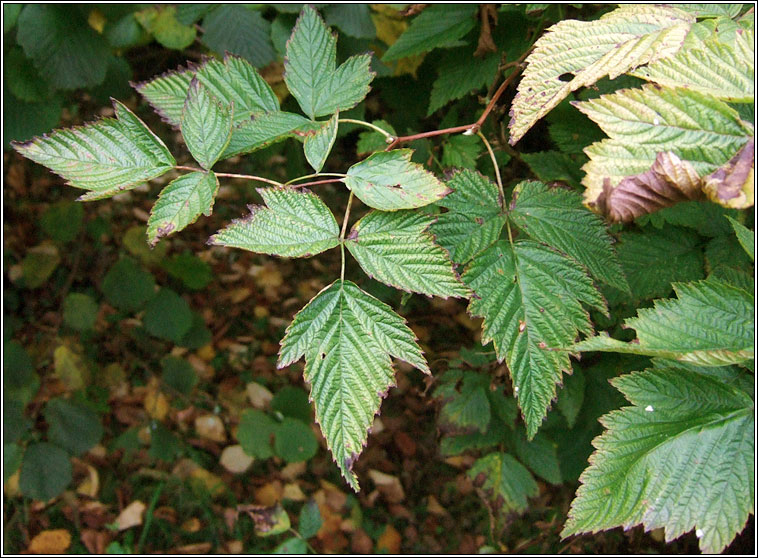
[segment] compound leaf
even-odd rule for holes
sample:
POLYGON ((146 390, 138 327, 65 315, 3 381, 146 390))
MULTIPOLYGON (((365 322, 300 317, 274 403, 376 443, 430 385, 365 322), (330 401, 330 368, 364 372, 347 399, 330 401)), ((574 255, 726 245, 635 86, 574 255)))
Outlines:
POLYGON ((476 294, 467 308, 470 314, 484 318, 482 344, 493 341, 498 359, 507 361, 513 384, 526 423, 529 439, 535 435, 549 406, 556 395, 556 384, 560 382, 563 373, 572 370, 568 354, 545 349, 570 345, 580 332, 589 333, 592 329, 588 314, 582 306, 582 301, 605 312, 605 303, 582 268, 575 262, 545 246, 530 240, 518 241, 514 244, 501 240, 479 255, 467 268, 462 279, 476 294))
POLYGON ((685 199, 697 199, 703 196, 700 177, 716 170, 727 162, 748 143, 752 133, 746 129, 737 112, 721 101, 689 89, 646 85, 639 89, 627 89, 584 102, 574 103, 577 108, 598 124, 609 137, 584 149, 591 160, 584 165, 585 203, 595 205, 614 220, 625 221, 685 199))
POLYGON ((368 430, 378 410, 382 399, 394 382, 391 357, 399 358, 429 374, 429 369, 412 332, 401 317, 394 313, 391 308, 360 289, 353 282, 337 280, 318 294, 295 316, 282 341, 278 366, 285 367, 305 356, 305 379, 311 386, 311 397, 315 405, 316 418, 326 439, 329 448, 344 477, 354 490, 358 490, 357 478, 352 471, 353 464, 367 442, 368 430))
POLYGON ((463 170, 456 173, 447 182, 447 186, 453 191, 437 204, 449 210, 439 215, 436 222, 432 224, 431 229, 436 241, 448 251, 452 260, 457 263, 466 263, 497 240, 505 223, 506 218, 501 207, 502 202, 496 185, 489 179, 477 172, 470 170, 463 170))
MULTIPOLYGON (((682 50, 672 57, 659 60, 654 63, 630 73, 635 76, 668 87, 683 87, 727 101, 736 102, 754 102, 754 40, 751 36, 746 44, 748 49, 738 49, 719 41, 715 36, 692 48, 682 50)), ((737 31, 750 36, 754 34, 746 30, 737 31)))
POLYGON ((611 246, 611 237, 607 234, 604 224, 600 218, 582 206, 580 194, 561 188, 551 188, 540 182, 521 182, 514 190, 509 216, 512 222, 534 239, 547 244, 567 254, 585 266, 592 276, 621 290, 628 291, 629 287, 624 276, 618 259, 611 246))
POLYGON ((204 169, 209 170, 223 153, 230 141, 232 133, 232 121, 233 105, 225 106, 208 93, 206 89, 195 76, 190 84, 189 90, 182 114, 181 131, 184 140, 192 156, 204 169))
POLYGON ((349 168, 344 183, 359 199, 372 208, 387 211, 417 208, 439 200, 449 193, 450 189, 432 174, 419 165, 410 161, 412 149, 399 149, 375 153, 349 168))
POLYGON ((356 55, 349 58, 338 69, 336 65, 336 36, 331 33, 324 22, 313 7, 305 5, 296 23, 291 36, 286 45, 285 68, 284 78, 289 90, 297 100, 302 109, 311 119, 354 107, 365 97, 369 90, 369 85, 375 74, 370 71, 369 65, 371 58, 370 54, 356 55))
POLYGON ((444 249, 436 245, 431 234, 427 231, 434 218, 412 211, 384 212, 372 211, 357 222, 345 242, 348 249, 368 275, 384 283, 406 291, 446 297, 450 296, 467 297, 469 290, 460 282, 444 249))
POLYGON ((183 110, 192 79, 196 78, 225 108, 234 105, 233 121, 236 126, 249 119, 253 115, 279 111, 279 102, 272 89, 245 59, 232 55, 226 55, 223 61, 207 58, 199 65, 192 65, 186 69, 181 67, 175 71, 168 72, 149 81, 133 84, 134 88, 139 92, 165 121, 176 128, 180 128, 183 110))
POLYGON ((329 121, 323 123, 315 133, 307 135, 304 141, 304 150, 305 156, 309 163, 317 173, 320 172, 333 146, 337 136, 338 126, 338 113, 335 113, 329 121))
POLYGON ((691 283, 678 283, 673 286, 678 298, 656 300, 653 308, 640 309, 636 318, 625 320, 625 326, 636 330, 637 338, 634 342, 626 343, 610 338, 607 334, 593 337, 573 345, 570 350, 619 352, 655 356, 708 366, 717 366, 752 361, 754 352, 754 299, 753 294, 714 278, 691 283))
POLYGON ((535 48, 526 60, 527 66, 512 105, 510 127, 510 143, 515 144, 531 127, 534 123, 545 115, 571 92, 594 83, 604 76, 614 78, 640 65, 671 56, 677 52, 695 20, 694 16, 672 7, 655 5, 624 5, 594 21, 564 20, 551 27, 535 44, 535 48), (567 76, 569 81, 561 80, 567 76))
POLYGON ((258 190, 267 206, 248 206, 252 213, 244 219, 237 220, 211 237, 208 243, 245 249, 255 252, 286 257, 309 257, 339 245, 339 227, 332 213, 319 197, 307 190, 297 190, 289 188, 262 188, 258 190))
POLYGON ((214 173, 210 172, 194 172, 178 177, 167 185, 161 192, 151 211, 147 226, 147 234, 149 243, 154 246, 161 238, 183 229, 196 221, 201 214, 210 215, 219 186, 218 181, 214 173))
POLYGON ((434 48, 459 45, 458 41, 475 26, 477 9, 476 4, 457 4, 453 5, 433 5, 428 7, 412 21, 408 28, 387 51, 381 59, 386 62, 396 60, 429 51, 434 48))
POLYGON ((713 377, 682 369, 660 368, 624 375, 611 381, 633 405, 606 415, 600 420, 607 431, 593 441, 596 451, 590 458, 590 467, 580 476, 581 483, 562 534, 564 536, 622 526, 626 529, 642 523, 646 530, 665 528, 665 537, 668 542, 695 528, 703 553, 720 553, 744 526, 754 506, 754 406, 750 395, 713 377))
POLYGON ((91 191, 78 199, 92 200, 110 197, 121 191, 130 189, 145 181, 158 177, 174 167, 176 162, 163 142, 138 118, 123 103, 113 100, 116 118, 105 118, 81 127, 56 130, 45 136, 35 138, 25 143, 14 143, 14 148, 24 156, 48 168, 65 179, 72 186, 91 191))
POLYGON ((508 454, 495 452, 478 459, 473 465, 467 474, 474 484, 480 491, 484 499, 494 516, 498 518, 498 523, 502 524, 506 516, 511 513, 523 513, 527 507, 527 498, 535 497, 540 493, 537 484, 529 471, 514 458, 508 454))

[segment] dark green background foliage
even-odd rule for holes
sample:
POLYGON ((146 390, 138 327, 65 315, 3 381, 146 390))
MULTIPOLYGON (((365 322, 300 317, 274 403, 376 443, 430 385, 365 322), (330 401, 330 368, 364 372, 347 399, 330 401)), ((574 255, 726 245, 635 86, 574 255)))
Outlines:
MULTIPOLYGON (((5 516, 12 528, 28 515, 28 500, 52 501, 38 525, 67 528, 75 536, 70 551, 94 551, 68 519, 80 478, 86 464, 95 463, 101 483, 98 499, 113 508, 138 499, 148 504, 139 532, 106 524, 109 554, 172 550, 200 542, 204 552, 222 552, 232 540, 245 552, 610 552, 723 551, 752 516, 754 247, 753 203, 730 203, 752 186, 730 165, 753 139, 752 92, 734 93, 747 67, 703 90, 696 71, 751 52, 752 14, 739 6, 477 5, 257 4, 4 4, 4 131, 7 166, 3 370, 5 516), (566 89, 613 44, 581 46, 614 17, 644 49, 652 35, 681 46, 685 62, 709 59, 686 76, 660 65, 662 85, 644 73, 655 64, 633 49, 582 85, 566 89), (611 185, 647 195, 652 184, 682 192, 682 176, 697 175, 696 195, 620 224, 588 193, 602 171, 611 185), (710 123, 729 126, 728 141, 694 147, 677 131, 692 105, 710 112, 691 121, 693 138, 711 137, 710 123), (651 178, 659 154, 674 154, 677 173, 651 178), (642 524, 653 536, 615 530, 592 538, 587 533, 642 524), (674 496, 681 482, 699 503, 691 510, 674 496), (74 202, 70 186, 88 190, 85 199, 116 198, 94 204, 74 202), (566 37, 577 42, 577 63, 558 51, 566 37), (21 158, 21 154, 58 172, 65 181, 21 158), (99 142, 110 133, 120 140, 108 151, 99 142), (708 201, 714 184, 731 195, 708 201), (174 508, 177 517, 168 522, 158 506, 174 508), (183 521, 200 517, 202 526, 193 532, 183 521)), ((22 552, 31 537, 10 535, 4 549, 22 552)), ((749 527, 731 549, 751 543, 749 527)))

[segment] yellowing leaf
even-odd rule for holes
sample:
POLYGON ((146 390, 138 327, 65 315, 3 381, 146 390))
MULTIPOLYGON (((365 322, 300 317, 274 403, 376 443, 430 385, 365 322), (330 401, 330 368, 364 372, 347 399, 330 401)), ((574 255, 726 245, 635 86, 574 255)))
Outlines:
POLYGON ((143 402, 143 406, 151 418, 161 421, 167 416, 169 409, 169 403, 165 395, 161 392, 157 381, 151 382, 148 387, 148 391, 143 402))
POLYGON ((29 553, 50 555, 53 554, 63 554, 70 545, 71 541, 71 534, 65 529, 43 530, 31 540, 28 550, 29 553))
POLYGON ((82 357, 65 345, 61 345, 54 350, 54 366, 55 374, 70 391, 82 389, 89 383, 90 373, 82 357))

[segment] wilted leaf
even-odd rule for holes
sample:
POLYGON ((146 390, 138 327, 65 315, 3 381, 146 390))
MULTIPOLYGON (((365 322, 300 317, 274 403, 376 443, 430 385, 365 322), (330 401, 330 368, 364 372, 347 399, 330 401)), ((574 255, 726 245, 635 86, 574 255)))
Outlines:
POLYGON ((84 388, 89 382, 91 373, 89 369, 81 356, 73 351, 67 345, 61 345, 54 350, 54 366, 55 374, 65 385, 70 390, 78 390, 84 388))
POLYGON ((257 536, 266 537, 280 534, 289 530, 291 526, 290 520, 286 511, 282 508, 280 504, 269 507, 253 505, 241 505, 237 507, 238 513, 244 512, 249 514, 255 525, 255 532, 257 536))
POLYGON ((754 138, 750 137, 748 141, 737 154, 724 165, 703 179, 703 189, 711 200, 725 207, 743 209, 753 206, 754 202, 754 169, 755 153, 754 138))

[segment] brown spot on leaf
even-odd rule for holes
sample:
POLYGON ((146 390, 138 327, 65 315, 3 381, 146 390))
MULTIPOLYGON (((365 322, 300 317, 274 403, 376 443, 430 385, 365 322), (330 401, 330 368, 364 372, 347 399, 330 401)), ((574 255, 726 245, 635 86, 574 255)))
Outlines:
POLYGON ((740 209, 752 206, 754 202, 754 138, 751 137, 747 143, 724 165, 703 179, 703 189, 709 199, 723 206, 740 209))

